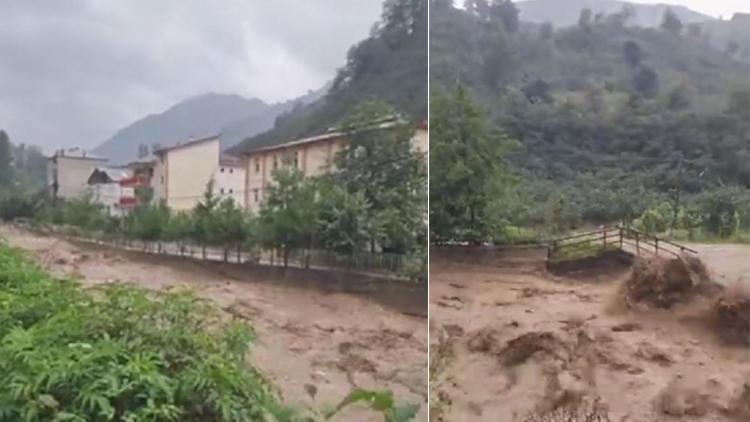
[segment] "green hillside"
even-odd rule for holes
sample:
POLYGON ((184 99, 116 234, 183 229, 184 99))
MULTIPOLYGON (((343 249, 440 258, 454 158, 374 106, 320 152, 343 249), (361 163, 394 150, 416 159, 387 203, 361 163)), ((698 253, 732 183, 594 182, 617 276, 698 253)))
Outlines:
POLYGON ((374 26, 370 37, 352 47, 348 53, 346 65, 339 71, 328 93, 325 97, 306 106, 299 107, 278 117, 273 128, 269 131, 247 139, 230 150, 235 153, 255 147, 269 145, 324 131, 335 124, 355 106, 364 100, 377 99, 387 101, 403 114, 415 119, 427 117, 427 0, 388 0, 384 2, 381 21, 374 26))
POLYGON ((629 26, 628 16, 618 13, 597 19, 582 14, 579 24, 561 29, 519 21, 518 11, 511 2, 496 1, 488 9, 455 9, 448 1, 436 0, 432 3, 430 48, 431 86, 436 92, 451 91, 458 83, 468 88, 495 124, 521 144, 510 156, 520 183, 516 189, 524 209, 515 214, 526 214, 529 220, 538 221, 541 214, 569 212, 586 221, 610 221, 642 214, 644 210, 676 195, 686 201, 722 187, 750 188, 749 151, 750 84, 748 66, 704 42, 678 30, 679 19, 655 29, 629 26))

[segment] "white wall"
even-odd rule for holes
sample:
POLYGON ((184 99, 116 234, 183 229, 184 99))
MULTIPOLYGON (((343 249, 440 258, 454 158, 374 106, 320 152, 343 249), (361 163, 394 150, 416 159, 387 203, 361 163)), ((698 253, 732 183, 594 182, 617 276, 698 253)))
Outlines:
POLYGON ((214 192, 223 198, 231 197, 239 207, 244 208, 245 188, 245 181, 246 171, 244 167, 232 166, 220 166, 216 170, 213 177, 215 183, 214 192))
POLYGON ((84 158, 58 156, 48 161, 48 186, 52 186, 56 175, 58 184, 57 197, 64 199, 72 199, 80 196, 87 190, 89 178, 94 169, 104 164, 107 160, 99 160, 84 158))

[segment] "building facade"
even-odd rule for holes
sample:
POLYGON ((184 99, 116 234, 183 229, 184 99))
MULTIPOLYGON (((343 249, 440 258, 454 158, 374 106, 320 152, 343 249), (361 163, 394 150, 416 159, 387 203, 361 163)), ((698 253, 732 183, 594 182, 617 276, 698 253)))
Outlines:
POLYGON ((154 169, 156 161, 156 157, 150 156, 128 163, 124 167, 132 173, 132 180, 130 183, 134 189, 136 205, 134 206, 151 203, 154 195, 154 190, 152 186, 152 182, 154 174, 154 169))
MULTIPOLYGON (((256 213, 260 210, 263 201, 268 193, 273 177, 273 171, 284 164, 295 166, 307 177, 319 176, 331 171, 336 154, 346 146, 347 142, 344 132, 331 131, 324 134, 266 147, 252 149, 243 153, 242 157, 246 166, 244 203, 246 209, 256 213)), ((411 140, 413 148, 426 159, 428 148, 428 133, 426 123, 421 123, 415 131, 411 140)), ((386 129, 390 126, 384 125, 382 129, 386 129)))
POLYGON ((132 211, 136 204, 135 189, 136 180, 128 169, 114 168, 96 168, 91 174, 88 180, 89 190, 93 201, 102 205, 107 215, 114 216, 122 216, 132 211))
POLYGON ((240 158, 229 156, 222 156, 219 161, 219 165, 214 174, 213 179, 215 183, 214 192, 222 198, 232 198, 237 206, 245 207, 245 193, 246 167, 240 158))
POLYGON ((63 149, 57 151, 48 159, 47 166, 47 186, 53 198, 58 199, 72 199, 81 196, 87 192, 88 184, 88 180, 95 168, 105 165, 108 159, 88 154, 87 152, 77 148, 65 150, 63 149))
POLYGON ((190 210, 198 203, 212 180, 219 162, 220 154, 219 136, 212 136, 205 138, 190 140, 186 143, 159 149, 153 152, 156 158, 152 181, 154 203, 161 203, 174 210, 190 210))
POLYGON ((259 211, 273 179, 273 172, 284 164, 296 166, 306 177, 321 175, 329 171, 336 153, 341 150, 345 142, 342 134, 338 132, 332 132, 326 134, 302 139, 273 146, 250 151, 244 154, 244 161, 246 165, 246 187, 244 201, 246 209, 255 213, 259 211))

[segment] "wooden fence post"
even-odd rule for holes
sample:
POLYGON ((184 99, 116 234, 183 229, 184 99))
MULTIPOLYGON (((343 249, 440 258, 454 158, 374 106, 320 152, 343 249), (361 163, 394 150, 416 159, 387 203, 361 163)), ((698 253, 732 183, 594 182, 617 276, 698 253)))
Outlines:
POLYGON ((655 255, 658 256, 659 252, 659 241, 658 237, 654 236, 655 246, 655 255))
POLYGON ((607 229, 605 228, 603 228, 603 246, 606 251, 607 243, 607 229))
POLYGON ((639 238, 639 234, 636 230, 635 235, 636 245, 637 253, 638 257, 640 255, 639 238))
POLYGON ((624 234, 623 231, 623 227, 620 227, 619 230, 619 245, 620 249, 623 249, 623 238, 624 234))

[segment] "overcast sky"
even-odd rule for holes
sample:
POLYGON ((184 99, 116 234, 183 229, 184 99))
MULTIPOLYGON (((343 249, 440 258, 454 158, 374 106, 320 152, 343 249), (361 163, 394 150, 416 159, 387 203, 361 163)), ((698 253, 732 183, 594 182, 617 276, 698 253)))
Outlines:
POLYGON ((335 71, 344 64, 349 46, 366 37, 380 14, 381 0, 99 0, 1 0, 3 21, 0 28, 0 127, 6 130, 13 141, 41 145, 47 150, 61 146, 95 147, 122 127, 147 114, 160 112, 175 103, 191 96, 207 92, 234 93, 271 102, 289 99, 321 86, 335 75, 335 71))

